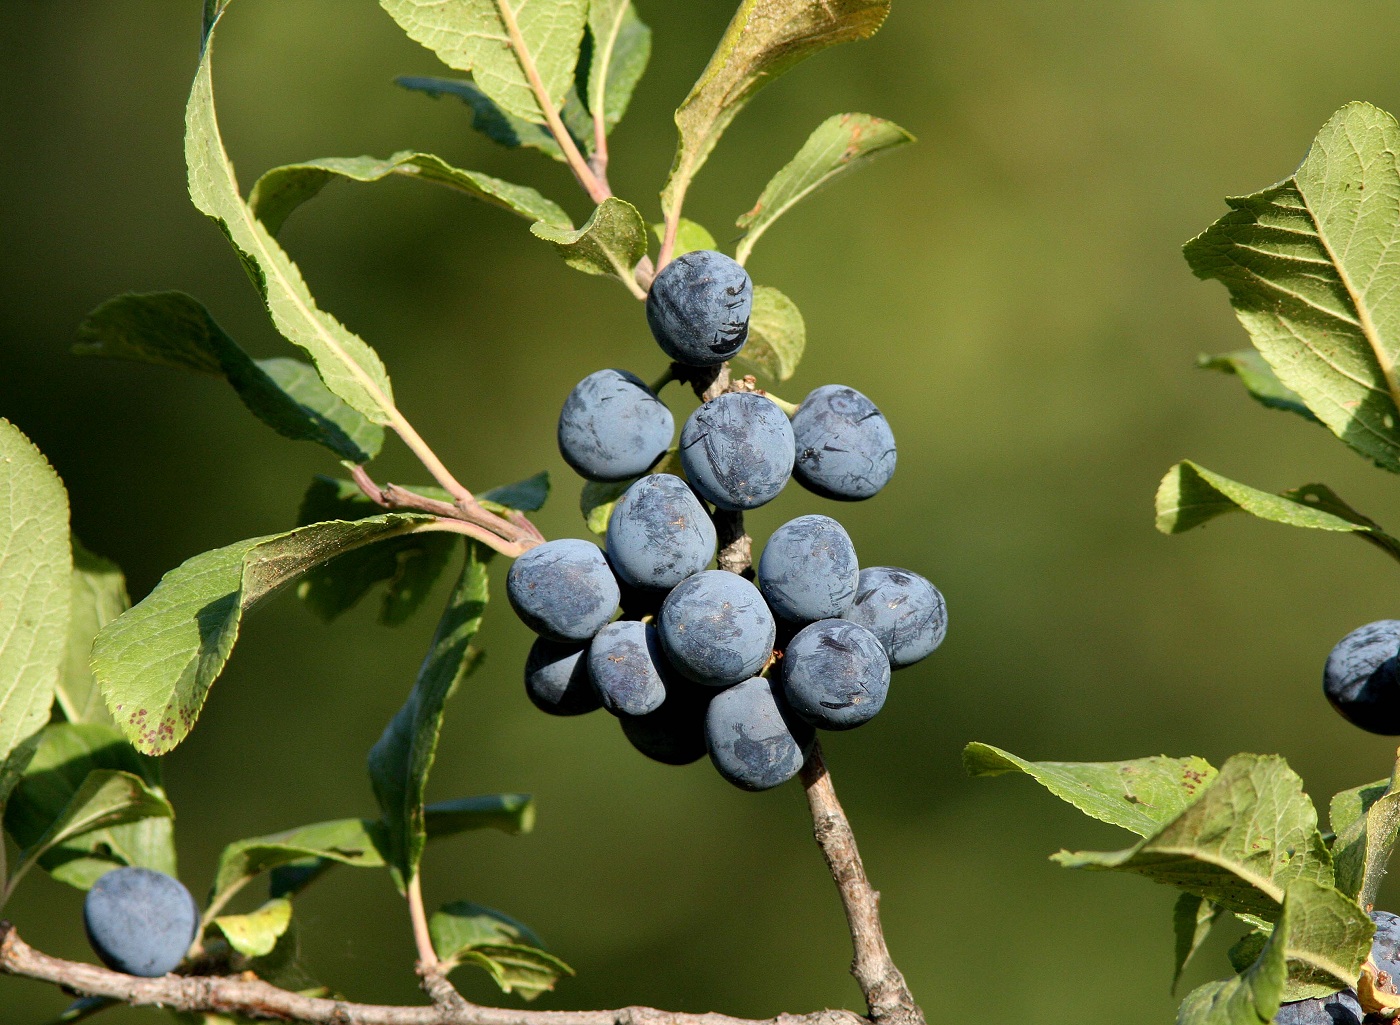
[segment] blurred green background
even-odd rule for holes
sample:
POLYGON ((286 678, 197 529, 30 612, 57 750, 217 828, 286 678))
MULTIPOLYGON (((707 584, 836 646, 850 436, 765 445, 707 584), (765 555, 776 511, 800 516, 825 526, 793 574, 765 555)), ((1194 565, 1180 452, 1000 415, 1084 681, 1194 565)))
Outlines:
MULTIPOLYGON (((1084 819, 1022 779, 966 780, 959 749, 977 738, 1030 757, 1093 760, 1166 753, 1283 752, 1319 797, 1389 772, 1392 742, 1353 731, 1326 708, 1317 683, 1329 646, 1359 623, 1396 615, 1393 567, 1357 541, 1231 518, 1176 540, 1152 530, 1152 493, 1163 471, 1182 456, 1270 490, 1322 479, 1381 522, 1400 523, 1394 484, 1313 425, 1254 406, 1233 380, 1192 370, 1195 354, 1245 346, 1220 285, 1195 282, 1177 248, 1224 210, 1221 196, 1253 191, 1290 174, 1325 118, 1352 98, 1400 110, 1400 19, 1392 2, 1001 0, 955 5, 901 0, 876 40, 822 54, 761 94, 731 129, 694 190, 688 212, 726 242, 767 179, 829 113, 856 109, 896 119, 922 140, 795 210, 757 249, 752 274, 792 295, 808 320, 809 354, 786 397, 834 380, 860 388, 883 406, 900 440, 900 472, 877 501, 838 509, 795 488, 751 518, 756 536, 805 511, 839 514, 867 564, 905 564, 933 578, 951 602, 952 633, 934 658, 899 675, 885 715, 865 730, 827 739, 828 758, 884 905, 890 946, 932 1020, 1010 1020, 1035 1025, 1172 1021, 1170 892, 1139 879, 1069 874, 1045 860, 1058 847, 1120 847, 1129 836, 1084 819)), ((221 383, 66 354, 82 314, 117 291, 180 288, 197 295, 255 355, 284 353, 224 239, 186 200, 180 133, 200 20, 195 0, 4 0, 0 13, 0 410, 42 446, 72 491, 75 528, 90 547, 121 562, 137 597, 190 554, 289 526, 309 476, 336 468, 319 448, 282 440, 251 419, 221 383)), ((518 674, 530 637, 502 603, 483 633, 490 660, 451 707, 433 788, 435 798, 512 789, 537 794, 540 824, 532 836, 473 835, 434 846, 424 868, 430 903, 469 897, 530 922, 579 972, 539 1007, 654 1005, 756 1016, 858 1002, 840 908, 812 841, 797 785, 754 797, 728 787, 704 764, 670 770, 636 756, 607 715, 553 721, 527 704, 518 674)), ((549 535, 582 535, 577 487, 553 446, 556 410, 575 381, 607 365, 654 377, 662 365, 637 304, 617 285, 571 272, 515 218, 447 192, 400 180, 373 186, 336 185, 291 220, 282 236, 322 303, 384 355, 405 412, 469 486, 484 487, 550 469, 557 491, 538 521, 549 535)), ((373 812, 362 760, 410 684, 435 612, 393 632, 375 624, 372 603, 327 628, 286 594, 255 613, 191 740, 167 758, 185 881, 202 893, 223 843, 320 819, 373 812)), ((396 89, 393 76, 441 70, 370 0, 238 0, 221 30, 215 73, 224 134, 247 189, 261 169, 302 158, 430 150, 461 166, 537 185, 583 221, 588 209, 562 167, 474 136, 465 107, 396 89)), ((340 870, 300 901, 304 962, 328 983, 360 1000, 415 1001, 408 920, 385 875, 340 870)), ((675 140, 670 117, 730 16, 729 2, 638 0, 657 37, 651 69, 614 142, 613 186, 652 217, 675 140)), ((8 911, 30 941, 52 953, 86 958, 77 892, 34 877, 8 911)), ((62 1008, 64 997, 39 984, 0 978, 0 1022, 26 1025, 62 1008)), ((1187 977, 1190 985, 1227 972, 1219 935, 1187 977)), ((378 472, 409 484, 421 476, 393 445, 378 472)), ((464 971, 461 985, 475 999, 499 999, 464 971)), ((158 1021, 159 1012, 120 1011, 112 1023, 158 1021)))

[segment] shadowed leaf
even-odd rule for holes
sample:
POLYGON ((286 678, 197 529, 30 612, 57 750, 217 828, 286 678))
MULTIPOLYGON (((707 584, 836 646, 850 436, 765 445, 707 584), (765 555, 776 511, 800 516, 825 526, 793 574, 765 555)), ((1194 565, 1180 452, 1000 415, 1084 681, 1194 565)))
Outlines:
POLYGON ((532 233, 553 245, 570 267, 594 275, 614 277, 636 289, 633 277, 634 268, 647 253, 646 225, 637 209, 626 201, 611 197, 598 206, 582 228, 575 230, 566 230, 539 221, 531 226, 532 233))
POLYGON ((1194 894, 1184 892, 1179 895, 1174 908, 1173 919, 1175 939, 1175 963, 1171 990, 1175 991, 1184 970, 1209 935, 1212 928, 1222 909, 1194 894))
POLYGON ((1198 368, 1213 370, 1237 376, 1252 398, 1268 408, 1292 412, 1314 423, 1321 423, 1298 395, 1282 384, 1273 370, 1256 350, 1242 350, 1218 355, 1197 357, 1198 368))
POLYGON ((787 380, 795 373, 805 351, 806 337, 805 322, 796 304, 781 292, 768 286, 754 287, 748 341, 734 361, 780 383, 787 380))
POLYGON ((462 964, 473 964, 487 971, 504 993, 514 992, 531 1001, 541 993, 552 989, 559 978, 576 974, 567 964, 543 950, 540 940, 529 928, 497 911, 464 901, 447 904, 430 918, 429 927, 435 951, 448 965, 450 970, 462 964))

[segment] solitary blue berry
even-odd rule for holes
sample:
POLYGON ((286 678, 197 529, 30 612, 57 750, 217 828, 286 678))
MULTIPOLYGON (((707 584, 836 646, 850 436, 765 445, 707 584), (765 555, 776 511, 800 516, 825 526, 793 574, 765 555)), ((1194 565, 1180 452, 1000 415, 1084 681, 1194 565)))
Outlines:
POLYGON ((180 964, 195 937, 200 913, 189 891, 177 880, 158 871, 135 867, 121 867, 105 873, 89 890, 84 901, 84 923, 89 941, 95 953, 110 969, 130 975, 152 978, 166 975, 180 964))
POLYGON ((1391 736, 1400 735, 1400 671, 1397 667, 1397 655, 1400 651, 1400 620, 1381 620, 1361 627, 1348 634, 1334 647, 1325 664, 1323 683, 1325 695, 1336 710, 1351 723, 1372 733, 1391 736))
POLYGON ((658 274, 653 282, 646 301, 648 323, 659 346, 674 361, 691 366, 709 366, 721 364, 736 355, 747 341, 753 294, 752 282, 744 268, 727 256, 711 250, 696 250, 677 257, 658 274))

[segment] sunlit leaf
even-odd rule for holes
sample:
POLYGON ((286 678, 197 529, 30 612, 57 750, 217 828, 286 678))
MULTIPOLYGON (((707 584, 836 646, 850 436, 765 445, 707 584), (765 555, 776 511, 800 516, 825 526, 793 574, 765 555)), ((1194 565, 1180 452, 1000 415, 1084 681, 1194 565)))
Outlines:
POLYGON ((1237 376, 1251 397, 1267 408, 1291 412, 1315 423, 1322 423, 1297 394, 1282 384, 1273 370, 1257 351, 1251 349, 1209 356, 1203 355, 1197 358, 1198 368, 1213 370, 1237 376))
POLYGON ((787 381, 795 372, 805 351, 806 327, 801 312, 793 301, 777 289, 767 286, 755 286, 753 296, 748 341, 735 359, 739 365, 750 368, 775 381, 787 381))
POLYGON ((262 957, 271 953, 282 935, 287 931, 292 919, 292 904, 284 898, 273 898, 256 910, 246 914, 218 916, 211 921, 223 934, 232 948, 246 957, 262 957))
POLYGON ((612 196, 598 206, 582 228, 575 230, 566 230, 539 221, 531 226, 532 233, 554 246, 570 267, 589 274, 614 277, 635 289, 633 278, 634 268, 647 253, 646 225, 637 209, 625 201, 612 196))
POLYGON ((587 106, 593 112, 602 112, 605 130, 609 133, 624 115, 637 85, 646 69, 651 50, 651 31, 640 19, 631 0, 591 0, 588 13, 591 54, 587 83, 587 106))

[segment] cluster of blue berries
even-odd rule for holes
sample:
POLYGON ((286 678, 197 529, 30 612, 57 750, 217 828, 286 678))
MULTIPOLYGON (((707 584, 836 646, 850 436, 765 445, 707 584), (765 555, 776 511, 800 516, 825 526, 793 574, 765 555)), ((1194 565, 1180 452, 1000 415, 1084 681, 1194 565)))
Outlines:
MULTIPOLYGON (((688 764, 708 754, 723 778, 747 790, 771 789, 798 774, 818 729, 845 730, 869 721, 885 703, 891 672, 927 657, 943 641, 947 619, 943 597, 926 578, 888 566, 860 569, 850 537, 835 519, 805 515, 778 528, 764 549, 754 578, 709 568, 720 549, 715 517, 755 508, 775 499, 791 477, 819 495, 842 500, 869 499, 887 483, 895 468, 895 442, 887 420, 864 395, 833 384, 814 390, 790 418, 776 402, 755 391, 729 391, 702 403, 682 426, 677 454, 684 477, 652 470, 670 449, 676 429, 671 413, 646 384, 626 370, 602 370, 588 376, 570 393, 561 413, 557 435, 564 460, 588 481, 616 483, 638 478, 621 494, 608 521, 605 552, 588 540, 566 539, 544 543, 517 558, 507 578, 507 596, 521 619, 539 635, 524 666, 527 693, 536 706, 555 715, 578 715, 602 707, 619 718, 628 740, 647 756, 668 764, 688 764)), ((739 353, 748 339, 753 285, 744 269, 726 256, 706 249, 681 255, 658 274, 647 299, 647 320, 660 347, 684 371, 718 366, 739 353)))
POLYGON ((1333 649, 1325 664, 1323 682, 1324 693, 1335 709, 1352 724, 1373 733, 1389 736, 1400 736, 1400 620, 1381 620, 1363 626, 1346 635, 1333 649))

